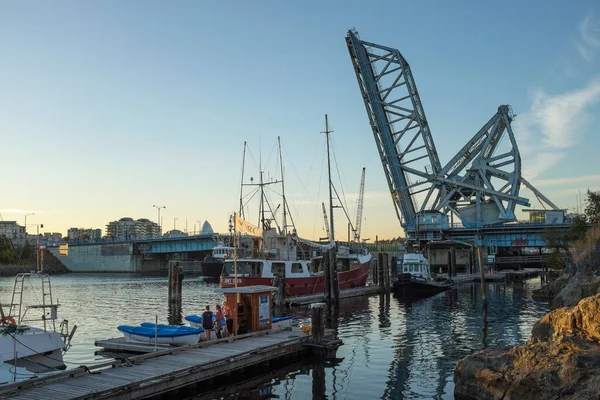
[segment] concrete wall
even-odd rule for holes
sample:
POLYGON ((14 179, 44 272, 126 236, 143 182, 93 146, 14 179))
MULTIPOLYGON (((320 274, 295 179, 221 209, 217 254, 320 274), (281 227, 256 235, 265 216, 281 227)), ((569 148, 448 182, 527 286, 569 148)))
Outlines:
POLYGON ((140 272, 138 267, 141 257, 133 254, 133 243, 118 243, 116 244, 94 244, 73 246, 69 246, 69 252, 68 256, 60 256, 58 252, 58 248, 52 248, 48 250, 55 256, 64 264, 66 268, 73 272, 140 272))

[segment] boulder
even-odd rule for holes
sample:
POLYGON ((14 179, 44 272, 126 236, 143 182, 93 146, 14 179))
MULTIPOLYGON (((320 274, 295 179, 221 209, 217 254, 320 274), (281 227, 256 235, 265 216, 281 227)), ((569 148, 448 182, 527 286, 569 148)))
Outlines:
POLYGON ((455 395, 476 399, 568 399, 575 400, 600 398, 600 294, 582 299, 575 307, 558 309, 551 312, 538 321, 532 330, 532 337, 525 345, 502 348, 489 348, 475 353, 462 359, 457 365, 454 373, 455 395))
POLYGON ((532 296, 533 299, 543 301, 550 301, 569 283, 570 275, 566 273, 559 275, 556 279, 549 282, 541 288, 533 291, 532 296))
POLYGON ((576 274, 569 279, 567 284, 561 289, 551 301, 550 308, 555 309, 563 307, 571 307, 576 305, 582 299, 589 296, 592 296, 600 292, 600 277, 581 274, 576 274))

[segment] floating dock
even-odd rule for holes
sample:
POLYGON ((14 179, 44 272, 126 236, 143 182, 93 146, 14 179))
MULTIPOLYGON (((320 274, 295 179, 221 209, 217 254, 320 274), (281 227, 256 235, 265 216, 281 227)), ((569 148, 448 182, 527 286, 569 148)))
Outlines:
MULTIPOLYGON (((107 399, 131 399, 147 397, 190 388, 192 395, 202 390, 197 384, 228 374, 234 371, 265 364, 277 359, 303 356, 312 350, 309 344, 310 337, 297 330, 284 330, 275 333, 267 331, 240 336, 236 339, 228 338, 187 346, 153 350, 152 346, 136 350, 153 351, 141 355, 119 359, 91 366, 82 366, 75 369, 6 385, 0 387, 0 397, 30 400, 59 398, 63 400, 70 399, 98 398, 107 399)), ((106 350, 118 350, 118 346, 123 349, 124 343, 112 342, 108 341, 106 350)))
MULTIPOLYGON (((376 285, 368 286, 350 289, 340 290, 339 294, 339 298, 342 299, 355 297, 359 297, 377 294, 381 292, 382 288, 376 285)), ((292 306, 301 306, 324 301, 324 293, 319 293, 317 294, 307 295, 291 297, 287 297, 285 300, 287 305, 292 306)))

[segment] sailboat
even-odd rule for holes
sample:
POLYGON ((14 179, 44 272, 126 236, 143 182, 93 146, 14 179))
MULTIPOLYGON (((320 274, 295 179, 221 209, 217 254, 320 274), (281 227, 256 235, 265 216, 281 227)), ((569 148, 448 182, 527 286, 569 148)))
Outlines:
MULTIPOLYGON (((337 257, 335 261, 338 273, 339 290, 365 286, 372 257, 368 250, 358 244, 352 248, 348 246, 338 246, 333 239, 333 229, 330 234, 330 243, 325 245, 299 238, 293 224, 287 226, 287 219, 291 218, 285 197, 285 187, 282 179, 264 183, 261 171, 259 184, 252 184, 259 187, 261 200, 260 206, 261 226, 253 230, 259 234, 249 237, 245 246, 237 248, 239 255, 237 259, 228 259, 224 261, 220 282, 222 288, 257 285, 275 286, 279 277, 285 277, 285 296, 296 296, 323 293, 325 288, 323 252, 337 246, 337 257), (281 227, 271 225, 276 222, 273 209, 265 200, 264 191, 265 185, 281 184, 283 200, 283 223, 281 227)), ((236 224, 246 226, 252 225, 236 214, 236 224)), ((329 172, 330 196, 330 210, 333 210, 331 195, 331 176, 329 172)), ((281 174, 283 178, 283 169, 281 163, 281 149, 279 144, 281 174)), ((243 190, 240 196, 240 211, 243 197, 243 190)), ((329 157, 329 139, 327 135, 327 148, 329 157)), ((333 215, 331 215, 331 224, 333 228, 333 215)))

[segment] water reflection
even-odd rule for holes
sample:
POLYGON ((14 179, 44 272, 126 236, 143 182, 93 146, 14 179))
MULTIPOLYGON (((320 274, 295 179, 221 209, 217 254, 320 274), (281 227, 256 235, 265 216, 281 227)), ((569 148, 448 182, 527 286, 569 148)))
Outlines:
MULTIPOLYGON (((400 299, 387 295, 342 300, 338 311, 333 310, 329 316, 328 326, 336 330, 344 343, 337 355, 344 360, 336 365, 311 362, 278 369, 274 372, 263 371, 236 387, 217 389, 194 398, 260 399, 276 396, 287 399, 327 398, 332 399, 363 399, 380 398, 391 399, 418 398, 453 399, 453 371, 458 359, 484 347, 521 344, 529 338, 533 324, 548 310, 548 305, 531 299, 532 290, 540 287, 539 279, 509 284, 488 283, 487 316, 482 308, 479 284, 467 285, 424 299, 400 299)), ((168 306, 168 282, 166 277, 144 277, 133 275, 86 274, 53 277, 53 294, 60 300, 59 316, 79 325, 71 348, 65 359, 69 368, 105 361, 94 355, 94 340, 121 336, 115 327, 120 324, 136 324, 157 319, 164 324, 172 312, 168 306)), ((181 315, 200 314, 207 304, 212 305, 223 298, 215 290, 219 285, 186 275, 183 281, 181 315)), ((6 303, 10 300, 11 279, 0 279, 0 299, 6 303)), ((283 312, 295 315, 304 322, 310 321, 310 308, 295 308, 283 312)), ((232 386, 229 377, 223 386, 232 386)))

